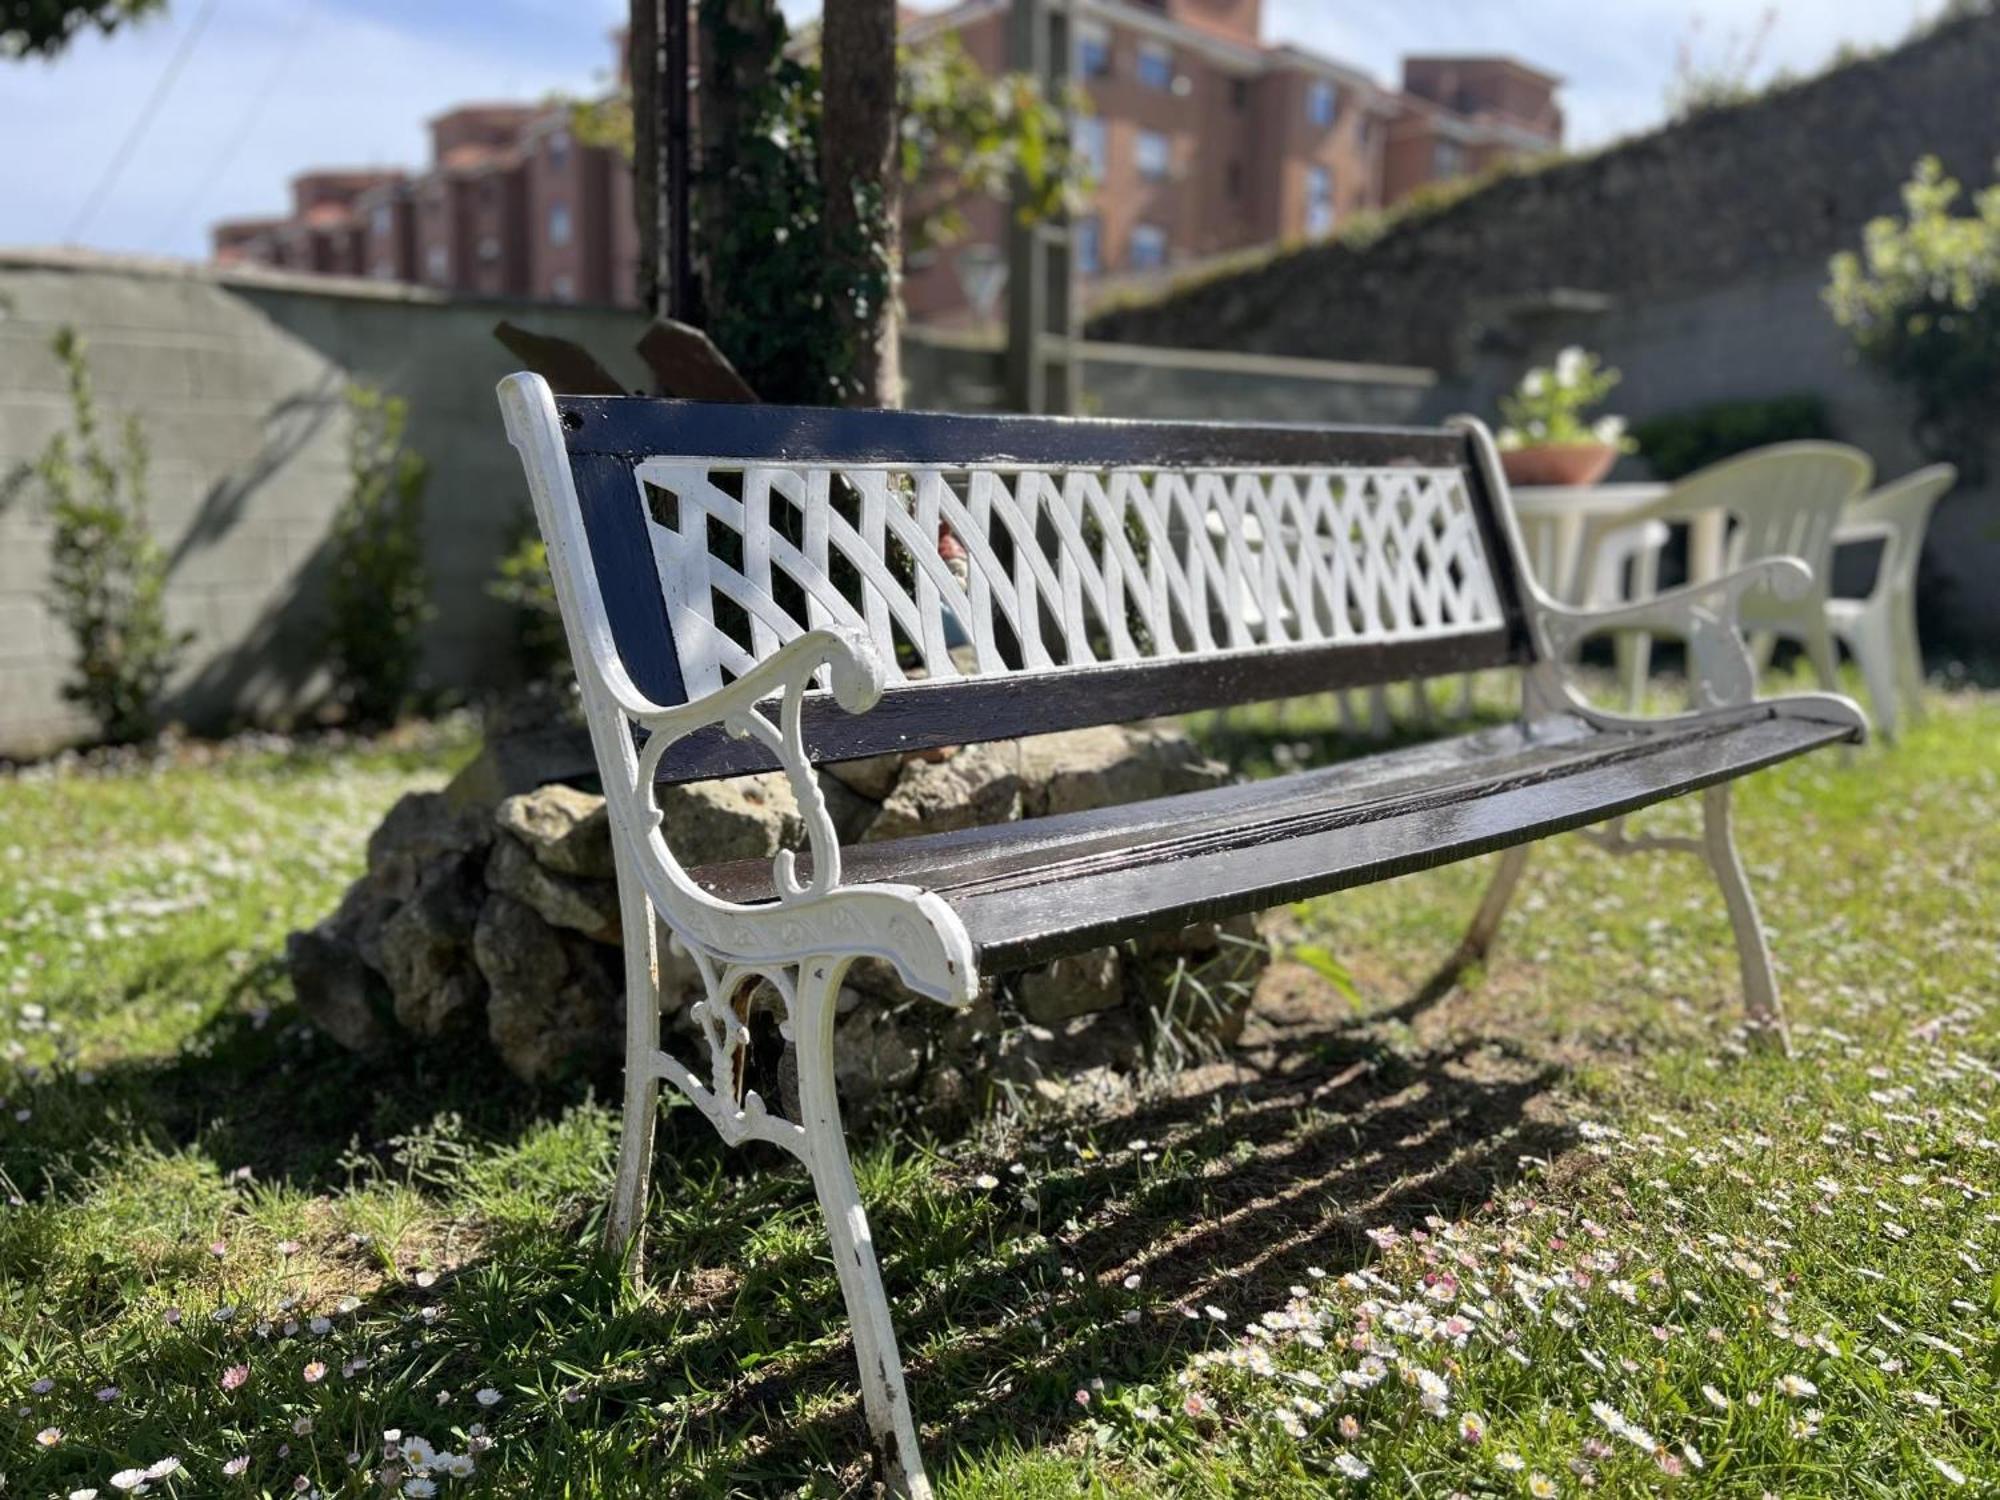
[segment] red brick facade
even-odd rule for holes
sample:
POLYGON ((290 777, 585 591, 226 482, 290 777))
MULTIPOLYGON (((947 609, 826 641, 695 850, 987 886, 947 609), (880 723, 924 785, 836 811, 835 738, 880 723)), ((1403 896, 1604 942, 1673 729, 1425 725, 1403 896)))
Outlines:
MULTIPOLYGON (((1406 61, 1404 91, 1385 88, 1354 68, 1299 48, 1260 43, 1261 0, 1080 0, 1074 10, 1074 80, 1090 101, 1091 116, 1078 124, 1079 141, 1097 168, 1090 208, 1075 226, 1076 261, 1085 281, 1137 276, 1255 245, 1322 237, 1359 211, 1385 206, 1437 177, 1482 171, 1507 158, 1553 150, 1561 142, 1562 116, 1553 98, 1559 79, 1504 58, 1413 58, 1406 61)), ((986 204, 968 215, 968 239, 943 251, 911 255, 903 285, 907 306, 917 320, 963 321, 987 311, 971 305, 1004 234, 1004 209, 986 204)), ((915 23, 914 36, 953 31, 974 61, 990 72, 1005 68, 1007 0, 965 0, 915 23)))
POLYGON ((212 230, 217 261, 265 263, 298 270, 400 281, 471 294, 578 302, 630 304, 636 300, 636 236, 628 171, 616 152, 576 141, 567 106, 466 105, 431 120, 432 163, 420 174, 309 172, 293 180, 294 211, 288 218, 225 221, 212 230))
MULTIPOLYGON (((1250 246, 1325 236, 1357 212, 1390 204, 1419 186, 1559 146, 1563 125, 1553 77, 1505 58, 1410 57, 1400 91, 1383 87, 1355 68, 1295 47, 1265 47, 1259 40, 1262 0, 1077 0, 1073 13, 1076 81, 1091 103, 1077 135, 1098 168, 1089 208, 1073 228, 1084 282, 1143 275, 1250 246)), ((291 217, 223 222, 213 229, 215 258, 404 281, 474 294, 627 305, 636 300, 637 238, 628 168, 614 153, 575 140, 567 107, 475 103, 432 120, 432 164, 421 173, 313 171, 294 179, 291 217)), ((1005 206, 982 199, 966 206, 967 235, 954 245, 910 253, 903 287, 907 308, 917 321, 965 321, 998 314, 1005 206)), ((908 22, 913 40, 948 30, 987 72, 1005 69, 1009 0, 968 0, 908 22)))

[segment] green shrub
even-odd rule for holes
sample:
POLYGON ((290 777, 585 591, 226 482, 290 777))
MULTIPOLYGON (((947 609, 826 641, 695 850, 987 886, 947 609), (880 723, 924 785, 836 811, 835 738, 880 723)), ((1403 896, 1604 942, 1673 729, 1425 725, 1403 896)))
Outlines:
POLYGON ((191 636, 169 630, 163 613, 168 561, 151 533, 147 517, 147 451, 137 419, 128 417, 115 455, 101 430, 83 339, 67 325, 57 331, 51 347, 67 373, 74 431, 52 437, 33 469, 49 499, 53 533, 51 547, 51 606, 76 648, 73 675, 62 687, 64 697, 86 709, 107 741, 126 742, 147 738, 156 730, 158 701, 191 636))
POLYGON ((568 669, 569 659, 566 637, 549 569, 545 543, 530 521, 520 526, 516 540, 498 562, 495 578, 487 586, 487 594, 512 608, 517 652, 523 669, 535 679, 557 676, 568 669))
POLYGON ((1903 189, 1905 217, 1879 217, 1865 226, 1863 250, 1833 256, 1825 298, 1834 318, 1848 334, 1861 358, 1910 393, 1915 403, 1914 435, 1927 452, 1977 470, 1994 410, 2000 405, 2000 182, 1974 194, 1969 215, 1952 212, 1963 190, 1934 157, 1925 157, 1903 189))
POLYGON ((1767 399, 1722 402, 1660 416, 1635 424, 1634 432, 1640 452, 1661 479, 1674 480, 1729 457, 1780 442, 1834 437, 1825 401, 1817 394, 1799 393, 1767 399))
POLYGON ((423 627, 433 615, 422 548, 423 500, 428 465, 404 445, 408 403, 363 385, 348 388, 350 491, 332 526, 326 645, 337 693, 355 723, 389 723, 411 706, 418 685, 423 627))

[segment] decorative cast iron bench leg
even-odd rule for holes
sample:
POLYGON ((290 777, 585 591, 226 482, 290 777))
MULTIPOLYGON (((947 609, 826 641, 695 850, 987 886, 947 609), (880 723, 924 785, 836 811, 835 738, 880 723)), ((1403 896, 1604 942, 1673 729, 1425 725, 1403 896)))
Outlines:
MULTIPOLYGON (((1754 1026, 1775 1039, 1789 1055, 1791 1042, 1776 987, 1766 936, 1734 841, 1731 783, 1720 783, 1702 792, 1703 832, 1700 840, 1630 834, 1623 818, 1613 819, 1603 828, 1582 830, 1600 848, 1618 854, 1654 850, 1687 850, 1701 853, 1714 873, 1731 922, 1738 955, 1746 1011, 1754 1026)), ((1525 868, 1529 845, 1516 845, 1502 853, 1478 909, 1452 961, 1455 968, 1486 957, 1525 868)))
MULTIPOLYGON (((837 1097, 833 1044, 838 992, 852 955, 804 960, 788 995, 784 1028, 796 1058, 800 1134, 786 1136, 781 1144, 808 1168, 820 1207, 855 1346, 866 1418, 891 1493, 919 1500, 932 1496, 907 1395, 892 1316, 848 1150, 837 1097)), ((613 1248, 625 1250, 634 1283, 642 1277, 644 1233, 659 1086, 660 995, 656 931, 643 893, 627 903, 627 1050, 624 1127, 615 1196, 606 1232, 613 1248)), ((620 888, 636 892, 636 881, 620 888)))
POLYGON ((924 1500, 931 1496, 905 1385, 895 1331, 867 1219, 852 1169, 835 1083, 833 1039, 837 995, 852 956, 811 960, 801 966, 792 1021, 792 1040, 798 1065, 798 1088, 807 1163, 818 1196, 852 1330, 867 1421, 893 1493, 924 1500))
POLYGON ((661 1002, 658 931, 651 907, 638 882, 624 871, 620 860, 619 885, 624 948, 626 1021, 624 1106, 615 1189, 605 1233, 611 1249, 627 1257, 628 1274, 636 1286, 643 1279, 644 1235, 661 1080, 653 1062, 660 1043, 661 1002))
POLYGON ((1703 790, 1703 851, 1720 887, 1732 925, 1738 951, 1746 1008, 1753 1022, 1770 1031, 1788 1054, 1792 1047, 1776 988, 1766 938, 1734 839, 1732 820, 1732 787, 1724 782, 1703 790))
POLYGON ((1485 959, 1491 948, 1501 922, 1516 891, 1527 861, 1530 845, 1520 844, 1509 847, 1502 852, 1477 911, 1460 944, 1454 963, 1460 965, 1485 959))

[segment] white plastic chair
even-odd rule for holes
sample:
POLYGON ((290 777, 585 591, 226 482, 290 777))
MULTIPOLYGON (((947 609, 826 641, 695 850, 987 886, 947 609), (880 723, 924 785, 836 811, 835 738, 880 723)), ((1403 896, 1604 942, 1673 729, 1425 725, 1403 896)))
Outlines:
POLYGON ((1934 506, 1956 483, 1957 470, 1942 463, 1920 470, 1849 504, 1833 537, 1837 545, 1879 541, 1884 545, 1871 591, 1863 599, 1830 598, 1825 609, 1832 631, 1857 660, 1870 696, 1876 724, 1884 736, 1894 739, 1903 709, 1912 720, 1922 717, 1923 668, 1916 627, 1915 602, 1917 572, 1925 532, 1934 506))
MULTIPOLYGON (((1645 598, 1657 592, 1659 557, 1672 533, 1665 522, 1656 520, 1631 521, 1625 518, 1585 531, 1574 558, 1566 562, 1561 556, 1564 521, 1550 512, 1516 510, 1515 517, 1532 572, 1545 589, 1564 602, 1585 609, 1600 609, 1645 598)), ((1625 686, 1629 709, 1636 712, 1642 701, 1650 663, 1650 637, 1640 632, 1619 632, 1614 638, 1617 674, 1625 686)))
MULTIPOLYGON (((1733 523, 1719 571, 1730 571, 1758 558, 1796 556, 1812 570, 1812 585, 1799 600, 1788 600, 1762 589, 1744 598, 1740 615, 1760 667, 1768 662, 1774 639, 1780 635, 1802 643, 1824 688, 1837 689, 1837 653, 1826 613, 1834 531, 1846 506, 1866 489, 1873 475, 1872 461, 1857 448, 1827 442, 1793 442, 1774 445, 1719 462, 1683 479, 1658 500, 1614 516, 1586 520, 1578 570, 1594 578, 1600 570, 1594 559, 1611 548, 1613 535, 1645 523, 1688 523, 1711 511, 1725 512, 1733 523)), ((1644 667, 1650 656, 1650 637, 1641 636, 1621 649, 1627 672, 1627 693, 1644 691, 1644 667)), ((1657 550, 1637 559, 1641 585, 1656 575, 1657 550)), ((1689 559, 1697 578, 1707 575, 1701 559, 1689 559)))

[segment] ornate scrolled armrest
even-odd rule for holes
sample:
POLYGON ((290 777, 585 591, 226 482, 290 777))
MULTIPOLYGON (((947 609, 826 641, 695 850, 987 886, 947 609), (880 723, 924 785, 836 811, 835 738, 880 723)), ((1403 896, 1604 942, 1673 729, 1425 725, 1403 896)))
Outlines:
POLYGON ((1812 572, 1802 560, 1792 557, 1763 558, 1727 575, 1669 590, 1640 601, 1594 609, 1580 609, 1545 600, 1533 611, 1541 645, 1548 661, 1564 662, 1583 639, 1606 630, 1643 629, 1683 639, 1689 651, 1694 702, 1703 710, 1743 706, 1757 701, 1757 672, 1737 619, 1742 597, 1754 589, 1767 586, 1784 599, 1799 599, 1811 588, 1812 572))
POLYGON ((882 664, 860 635, 839 629, 815 629, 796 638, 725 687, 685 706, 628 709, 628 716, 649 735, 639 757, 637 791, 656 829, 662 818, 652 790, 660 761, 669 746, 696 731, 719 723, 730 735, 758 739, 778 758, 803 818, 813 868, 809 884, 798 881, 793 851, 780 849, 772 861, 775 885, 781 903, 829 893, 841 882, 840 844, 802 737, 802 709, 807 691, 823 673, 834 701, 851 714, 865 712, 879 700, 885 682, 882 664), (777 724, 767 714, 769 699, 779 698, 777 724))
POLYGON ((625 720, 648 732, 626 784, 605 787, 613 819, 630 854, 630 871, 682 943, 721 962, 754 966, 789 963, 817 954, 869 955, 891 962, 911 989, 950 1004, 969 1004, 979 982, 973 952, 962 924, 941 897, 915 886, 888 884, 844 885, 838 836, 803 740, 803 711, 809 692, 822 680, 836 703, 850 713, 864 713, 880 699, 886 674, 871 647, 855 633, 822 627, 793 639, 730 684, 689 704, 664 708, 645 699, 625 681, 607 674, 603 685, 625 720), (776 902, 745 903, 722 900, 697 881, 671 847, 654 784, 667 748, 694 732, 718 725, 730 734, 755 738, 776 757, 800 810, 813 868, 802 881, 792 850, 779 850, 772 860, 776 902))

